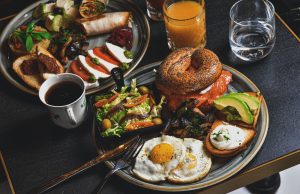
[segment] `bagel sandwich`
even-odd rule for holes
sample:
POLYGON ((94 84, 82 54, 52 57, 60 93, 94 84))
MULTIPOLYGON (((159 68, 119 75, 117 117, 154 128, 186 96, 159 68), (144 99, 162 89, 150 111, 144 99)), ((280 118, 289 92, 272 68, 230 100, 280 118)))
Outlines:
POLYGON ((12 67, 13 69, 20 78, 29 86, 37 90, 39 89, 41 85, 46 79, 52 75, 59 74, 64 72, 64 68, 58 60, 51 54, 45 49, 42 47, 37 47, 37 52, 34 54, 29 54, 19 57, 13 62, 12 67))
POLYGON ((219 157, 230 157, 236 155, 240 153, 247 148, 252 139, 255 137, 256 131, 250 128, 246 128, 234 125, 232 125, 226 122, 220 120, 216 120, 213 124, 204 142, 205 147, 208 152, 213 155, 219 157))
POLYGON ((222 64, 216 54, 207 49, 196 49, 186 47, 188 48, 182 48, 174 51, 163 61, 158 70, 155 83, 159 91, 167 97, 169 106, 172 110, 176 110, 184 101, 191 99, 195 100, 196 106, 205 109, 210 108, 214 100, 225 93, 228 85, 232 79, 232 74, 229 72, 222 69, 222 64))

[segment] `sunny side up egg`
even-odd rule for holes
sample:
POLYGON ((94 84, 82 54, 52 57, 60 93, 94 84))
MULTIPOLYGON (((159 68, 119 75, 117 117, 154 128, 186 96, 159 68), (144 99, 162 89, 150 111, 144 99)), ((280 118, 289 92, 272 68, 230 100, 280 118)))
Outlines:
POLYGON ((201 179, 207 175, 211 167, 212 163, 210 155, 205 151, 203 142, 199 140, 191 138, 186 138, 182 141, 186 149, 186 154, 183 161, 173 170, 170 173, 167 179, 171 182, 179 183, 183 183, 196 181, 201 179))
POLYGON ((152 182, 157 182, 162 181, 166 179, 171 170, 175 169, 183 160, 185 156, 185 147, 183 144, 182 140, 175 137, 169 136, 163 136, 155 138, 146 141, 143 147, 140 152, 136 158, 136 161, 134 166, 133 173, 140 178, 147 181, 152 182))
POLYGON ((164 135, 164 136, 159 137, 148 140, 144 145, 141 151, 137 156, 135 165, 133 171, 135 175, 144 180, 151 182, 157 182, 165 180, 168 180, 169 182, 182 183, 195 181, 200 179, 207 175, 211 167, 212 162, 211 161, 210 155, 205 152, 203 144, 201 141, 191 138, 180 139, 175 137, 169 136, 164 135))

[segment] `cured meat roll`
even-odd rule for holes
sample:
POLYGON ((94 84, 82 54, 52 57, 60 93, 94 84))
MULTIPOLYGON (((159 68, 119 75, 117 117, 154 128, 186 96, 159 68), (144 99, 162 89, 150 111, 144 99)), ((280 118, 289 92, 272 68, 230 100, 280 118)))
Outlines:
POLYGON ((87 36, 91 36, 96 35, 103 34, 111 32, 114 28, 121 27, 129 25, 128 24, 130 13, 128 12, 115 12, 111 13, 106 13, 99 16, 94 17, 90 18, 85 18, 77 20, 77 21, 81 26, 87 36))

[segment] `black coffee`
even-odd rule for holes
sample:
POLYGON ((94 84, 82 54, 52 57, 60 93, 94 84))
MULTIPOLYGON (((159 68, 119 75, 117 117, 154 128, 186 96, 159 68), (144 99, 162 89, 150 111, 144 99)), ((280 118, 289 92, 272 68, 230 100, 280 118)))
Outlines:
POLYGON ((58 106, 66 105, 71 103, 78 99, 81 96, 82 92, 83 92, 81 87, 77 84, 73 82, 67 81, 53 85, 47 92, 46 95, 46 102, 51 105, 58 106))

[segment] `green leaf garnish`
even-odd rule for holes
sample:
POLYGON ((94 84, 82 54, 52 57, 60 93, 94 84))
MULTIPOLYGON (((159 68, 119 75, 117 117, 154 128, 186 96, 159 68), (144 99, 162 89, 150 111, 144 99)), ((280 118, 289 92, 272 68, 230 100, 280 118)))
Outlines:
POLYGON ((30 52, 32 50, 34 43, 34 41, 41 41, 44 39, 52 39, 51 34, 46 31, 34 31, 35 27, 35 23, 33 22, 29 22, 26 27, 26 31, 23 31, 19 29, 21 28, 16 29, 13 33, 13 36, 17 37, 20 41, 21 42, 25 45, 26 51, 30 52))
POLYGON ((31 51, 33 46, 33 40, 31 36, 27 36, 26 41, 26 49, 27 51, 31 51))
POLYGON ((28 24, 27 23, 26 33, 29 33, 33 31, 35 23, 31 22, 28 24))

